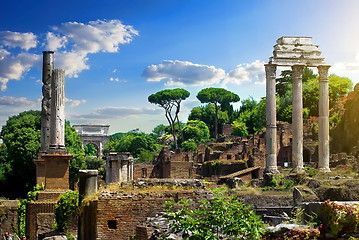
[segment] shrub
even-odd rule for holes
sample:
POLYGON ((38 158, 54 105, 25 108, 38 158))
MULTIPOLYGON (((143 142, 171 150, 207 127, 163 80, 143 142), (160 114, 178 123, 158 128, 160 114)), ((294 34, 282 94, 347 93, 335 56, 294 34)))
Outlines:
POLYGON ((55 208, 55 229, 59 231, 66 232, 68 228, 68 222, 71 215, 77 211, 79 211, 79 193, 76 191, 69 191, 60 195, 57 201, 55 208))
POLYGON ((198 149, 196 142, 192 139, 190 139, 182 143, 182 147, 184 150, 185 151, 197 151, 198 149))
POLYGON ((176 233, 184 232, 182 236, 185 239, 222 239, 223 235, 227 239, 259 239, 262 234, 263 223, 257 215, 252 211, 250 206, 246 206, 242 201, 238 201, 235 196, 226 196, 223 191, 216 189, 213 193, 213 198, 209 199, 201 200, 199 206, 193 209, 191 208, 192 200, 182 200, 177 203, 173 201, 166 202, 165 207, 170 219, 174 222, 170 224, 171 232, 176 233))

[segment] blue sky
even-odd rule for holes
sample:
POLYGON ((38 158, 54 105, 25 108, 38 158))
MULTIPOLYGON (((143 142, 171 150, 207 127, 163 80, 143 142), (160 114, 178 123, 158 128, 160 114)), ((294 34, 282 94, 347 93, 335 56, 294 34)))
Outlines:
POLYGON ((55 51, 55 68, 63 68, 66 72, 66 118, 73 124, 111 124, 110 132, 128 131, 137 128, 148 133, 158 124, 167 124, 162 109, 148 102, 147 97, 151 94, 163 89, 182 87, 190 91, 191 95, 189 99, 183 102, 180 118, 185 123, 191 109, 201 104, 195 97, 199 90, 208 87, 223 87, 238 94, 242 100, 251 96, 258 100, 265 95, 264 72, 263 64, 270 58, 277 39, 282 36, 310 36, 321 51, 328 64, 333 65, 329 72, 348 77, 355 83, 359 82, 359 1, 353 0, 306 0, 302 1, 280 0, 210 0, 205 1, 199 0, 178 1, 164 0, 68 1, 44 1, 6 0, 1 3, 0 16, 0 125, 4 124, 9 117, 25 110, 40 109, 41 95, 41 71, 42 51, 51 50, 55 51))

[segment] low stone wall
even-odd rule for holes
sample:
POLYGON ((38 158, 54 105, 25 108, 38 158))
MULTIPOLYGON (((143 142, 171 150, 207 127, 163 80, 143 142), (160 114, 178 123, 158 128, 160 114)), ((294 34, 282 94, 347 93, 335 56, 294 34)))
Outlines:
POLYGON ((17 229, 17 208, 19 201, 17 200, 0 200, 0 233, 2 234, 5 232, 13 232, 13 228, 17 229))

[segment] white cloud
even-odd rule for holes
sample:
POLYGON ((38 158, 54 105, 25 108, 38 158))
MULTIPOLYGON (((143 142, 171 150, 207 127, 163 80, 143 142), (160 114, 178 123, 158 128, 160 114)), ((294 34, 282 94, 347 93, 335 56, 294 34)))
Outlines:
POLYGON ((329 69, 330 73, 338 74, 339 75, 348 74, 348 72, 354 72, 359 71, 359 51, 356 55, 355 59, 351 62, 338 62, 336 63, 329 69))
POLYGON ((55 51, 60 48, 64 48, 66 46, 67 40, 66 36, 61 36, 53 34, 55 33, 49 32, 48 32, 46 37, 47 43, 47 47, 46 45, 47 50, 51 51, 55 51))
POLYGON ((0 44, 7 47, 12 48, 19 47, 27 51, 31 48, 33 48, 37 46, 37 36, 30 32, 26 33, 13 32, 9 31, 0 31, 0 44))
POLYGON ((98 20, 96 21, 91 21, 87 24, 76 22, 70 22, 64 23, 60 26, 52 28, 54 32, 49 32, 47 35, 47 47, 51 50, 55 50, 63 48, 66 46, 68 47, 67 51, 59 52, 55 53, 56 62, 56 66, 65 70, 67 76, 77 78, 79 73, 90 68, 90 67, 87 63, 89 53, 108 52, 119 52, 119 45, 129 43, 132 41, 133 37, 138 35, 138 32, 131 26, 122 24, 120 20, 112 20, 108 21, 98 20))
POLYGON ((128 25, 124 25, 118 20, 102 21, 104 20, 98 20, 96 21, 91 21, 87 24, 76 22, 71 22, 63 23, 61 26, 52 28, 55 31, 57 31, 65 35, 69 42, 73 42, 73 51, 86 54, 90 53, 105 52, 118 52, 120 44, 125 44, 131 42, 134 36, 138 35, 138 31, 136 31, 133 27, 128 25))
POLYGON ((38 55, 26 53, 21 53, 16 56, 12 56, 6 53, 5 54, 1 54, 5 52, 1 51, 0 53, 0 83, 2 83, 1 90, 4 91, 6 90, 8 81, 11 80, 20 80, 24 73, 25 73, 30 70, 31 67, 35 65, 42 58, 38 55))
POLYGON ((88 59, 87 55, 84 55, 80 53, 74 52, 63 52, 61 53, 57 53, 55 54, 55 58, 56 68, 65 69, 65 72, 67 76, 71 78, 71 77, 76 78, 78 77, 78 74, 84 70, 86 70, 90 69, 90 67, 87 63, 88 59))
POLYGON ((86 103, 86 100, 82 99, 83 100, 76 100, 65 98, 65 103, 67 107, 76 107, 80 105, 81 104, 86 103))
POLYGON ((123 107, 103 107, 105 108, 100 108, 96 109, 91 113, 90 114, 78 115, 72 114, 71 117, 79 119, 97 119, 116 118, 137 118, 139 115, 150 114, 160 113, 160 110, 156 108, 151 108, 123 107))
POLYGON ((183 86, 187 85, 198 86, 218 84, 225 76, 225 70, 212 66, 196 64, 186 61, 180 61, 164 60, 161 64, 157 65, 153 65, 149 66, 143 71, 142 76, 147 78, 147 81, 158 82, 165 79, 169 79, 168 80, 165 85, 170 86, 174 85, 183 86))
MULTIPOLYGON (((42 45, 53 51, 58 51, 55 55, 55 62, 56 68, 65 69, 66 75, 71 78, 77 78, 79 73, 90 68, 88 61, 88 53, 109 52, 119 52, 119 45, 132 42, 133 37, 139 34, 132 26, 122 24, 119 20, 98 20, 92 21, 86 24, 77 22, 67 22, 58 27, 53 27, 53 31, 46 34, 46 41, 42 45)), ((30 54, 23 51, 16 56, 9 52, 9 48, 19 47, 26 51, 37 46, 37 36, 31 32, 27 33, 23 33, 7 31, 0 31, 0 76, 1 90, 6 91, 8 80, 20 80, 26 72, 30 70, 41 59, 41 55, 30 54)))
POLYGON ((227 75, 223 83, 226 84, 228 83, 240 85, 244 82, 253 82, 257 84, 264 84, 265 82, 265 73, 264 62, 262 62, 258 60, 255 61, 255 62, 243 64, 238 65, 236 69, 231 70, 227 75))
POLYGON ((4 97, 0 97, 0 107, 3 106, 10 106, 14 107, 27 106, 33 106, 40 102, 38 101, 31 101, 24 97, 16 98, 12 96, 2 96, 4 97))

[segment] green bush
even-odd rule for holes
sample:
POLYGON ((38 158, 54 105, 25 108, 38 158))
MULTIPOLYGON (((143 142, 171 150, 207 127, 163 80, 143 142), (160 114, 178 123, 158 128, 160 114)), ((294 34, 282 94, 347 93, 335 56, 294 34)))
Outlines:
POLYGON ((17 224, 18 226, 17 235, 21 236, 26 234, 26 218, 27 204, 33 201, 37 200, 37 195, 40 191, 44 190, 44 186, 43 185, 41 186, 38 185, 33 188, 33 191, 29 191, 27 194, 27 195, 26 199, 21 200, 18 205, 17 210, 17 224))
POLYGON ((173 201, 166 202, 165 206, 170 220, 174 220, 170 227, 172 233, 179 233, 184 231, 182 237, 185 239, 208 239, 212 240, 221 239, 219 235, 225 235, 227 239, 259 239, 262 235, 263 223, 250 207, 245 205, 244 202, 237 200, 235 196, 231 196, 225 195, 223 191, 218 189, 213 191, 213 198, 209 199, 201 200, 199 206, 195 208, 191 208, 192 200, 182 200, 177 203, 173 201))
POLYGON ((184 150, 185 151, 197 151, 198 149, 198 147, 196 143, 193 139, 190 139, 182 143, 182 147, 184 150))
POLYGON ((77 211, 79 211, 79 193, 76 191, 69 191, 60 195, 55 207, 55 229, 62 232, 66 232, 68 228, 68 223, 70 216, 76 212, 77 211))

